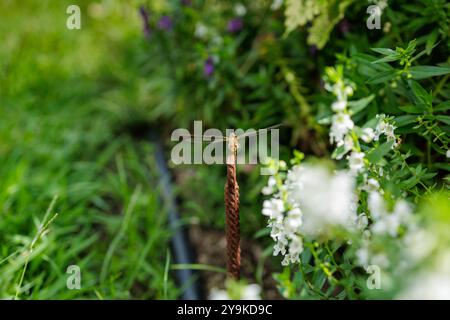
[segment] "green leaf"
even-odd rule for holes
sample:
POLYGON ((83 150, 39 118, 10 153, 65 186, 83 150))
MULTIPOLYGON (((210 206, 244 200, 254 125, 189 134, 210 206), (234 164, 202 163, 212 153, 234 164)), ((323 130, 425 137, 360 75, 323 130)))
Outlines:
POLYGON ((416 175, 413 175, 413 176, 406 180, 401 182, 400 184, 403 190, 404 189, 409 189, 415 186, 420 180, 420 176, 416 175))
POLYGON ((422 113, 427 110, 419 106, 413 105, 408 105, 406 106, 399 106, 398 108, 403 111, 407 113, 416 114, 422 114, 422 113))
POLYGON ((432 109, 435 111, 446 111, 450 109, 450 100, 448 101, 446 101, 439 104, 432 109))
POLYGON ((415 61, 416 60, 422 56, 426 54, 429 55, 434 48, 439 44, 437 43, 435 44, 431 47, 432 48, 422 50, 419 54, 415 55, 411 60, 411 62, 415 61))
POLYGON ((425 51, 427 55, 430 55, 433 48, 437 45, 436 42, 436 41, 438 37, 438 32, 439 31, 435 30, 428 36, 426 43, 426 46, 425 51))
POLYGON ((386 56, 382 58, 374 61, 371 63, 377 64, 375 63, 390 62, 395 61, 400 59, 401 57, 401 55, 396 51, 392 49, 386 48, 371 48, 371 50, 381 54, 386 56))
POLYGON ((348 104, 353 115, 354 115, 360 112, 361 111, 374 99, 375 95, 373 94, 369 96, 355 101, 352 101, 348 102, 348 104))
POLYGON ((415 115, 404 115, 396 117, 394 119, 397 127, 400 127, 405 126, 409 124, 415 123, 417 119, 417 116, 415 115))
POLYGON ((413 78, 417 80, 420 79, 430 78, 431 77, 444 75, 450 73, 450 67, 425 66, 414 66, 409 69, 409 71, 413 78))
POLYGON ((410 41, 406 49, 405 48, 405 53, 410 54, 408 55, 412 55, 415 52, 417 43, 415 38, 414 40, 410 41))
POLYGON ((386 62, 390 62, 395 61, 400 59, 400 55, 396 54, 398 55, 392 56, 387 56, 383 58, 376 60, 372 62, 374 64, 386 62))
POLYGON ((397 71, 395 70, 388 70, 390 71, 383 72, 376 75, 370 78, 367 82, 369 84, 377 84, 386 82, 396 77, 397 73, 397 71))
POLYGON ((339 157, 343 156, 345 153, 345 146, 340 146, 334 150, 331 156, 333 159, 337 159, 339 157))
POLYGON ((442 115, 438 115, 434 117, 436 118, 436 119, 448 125, 450 125, 450 116, 442 115))
POLYGON ((393 55, 398 54, 395 50, 388 48, 371 48, 371 50, 384 55, 389 56, 393 55))
POLYGON ((446 163, 436 163, 435 162, 434 167, 445 170, 449 172, 450 172, 450 164, 446 163))
POLYGON ((410 87, 414 94, 417 99, 417 104, 424 104, 428 106, 430 106, 432 102, 433 98, 433 96, 426 91, 420 84, 414 81, 410 81, 410 87))
POLYGON ((372 150, 367 154, 367 159, 372 163, 376 163, 381 160, 383 156, 387 154, 391 149, 394 142, 395 141, 388 141, 378 146, 372 150))

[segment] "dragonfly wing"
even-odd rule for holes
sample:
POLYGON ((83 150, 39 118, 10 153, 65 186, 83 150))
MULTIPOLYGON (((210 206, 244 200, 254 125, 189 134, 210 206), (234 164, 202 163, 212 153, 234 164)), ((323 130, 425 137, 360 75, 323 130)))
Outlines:
POLYGON ((258 135, 259 135, 268 131, 269 130, 277 128, 283 125, 281 123, 279 124, 265 128, 255 131, 243 134, 238 137, 238 139, 240 139, 251 136, 258 135))
POLYGON ((226 138, 222 136, 218 136, 210 135, 212 136, 204 135, 181 135, 179 136, 183 139, 181 140, 185 142, 209 143, 222 142, 226 140, 226 138))

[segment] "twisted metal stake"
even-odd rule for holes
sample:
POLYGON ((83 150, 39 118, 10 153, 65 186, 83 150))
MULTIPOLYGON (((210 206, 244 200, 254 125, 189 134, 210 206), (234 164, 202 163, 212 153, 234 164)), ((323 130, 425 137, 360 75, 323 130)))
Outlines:
POLYGON ((227 271, 228 277, 238 280, 240 276, 240 266, 241 262, 240 251, 240 236, 239 213, 239 188, 236 176, 236 166, 237 146, 238 148, 237 140, 230 143, 231 154, 227 159, 227 181, 225 187, 225 211, 226 215, 225 219, 226 223, 226 236, 227 244, 226 248, 227 260, 227 271))

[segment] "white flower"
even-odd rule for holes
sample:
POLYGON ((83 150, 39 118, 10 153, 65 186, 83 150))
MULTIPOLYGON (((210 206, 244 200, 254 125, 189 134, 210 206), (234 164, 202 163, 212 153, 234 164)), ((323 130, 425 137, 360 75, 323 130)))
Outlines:
POLYGON ((260 300, 261 298, 261 289, 259 285, 257 284, 250 284, 245 287, 244 287, 241 299, 244 300, 260 300))
POLYGON ((372 258, 370 262, 371 264, 376 265, 382 268, 387 268, 389 265, 389 260, 385 253, 376 253, 372 258))
POLYGON ((303 241, 301 237, 299 236, 297 236, 293 238, 290 244, 289 251, 292 254, 300 254, 303 250, 303 241))
POLYGON ((345 134, 354 127, 354 124, 351 118, 348 114, 343 113, 339 113, 332 116, 332 124, 330 130, 330 142, 342 143, 345 134))
MULTIPOLYGON (((213 45, 218 47, 222 46, 223 42, 223 38, 219 35, 215 35, 212 39, 211 41, 213 45)), ((218 63, 218 59, 219 60, 217 56, 216 55, 217 60, 213 62, 218 63)), ((214 59, 214 56, 213 57, 214 59)))
POLYGON ((367 217, 365 213, 362 213, 357 217, 356 221, 356 225, 359 230, 363 230, 367 228, 369 222, 367 217))
POLYGON ((346 135, 344 139, 344 143, 343 143, 345 151, 347 152, 353 149, 354 147, 354 141, 352 136, 350 135, 346 135))
POLYGON ((377 219, 384 215, 386 211, 384 201, 380 193, 376 191, 369 193, 368 202, 368 207, 373 218, 377 219))
POLYGON ((209 300, 230 300, 230 298, 226 290, 221 290, 216 288, 212 288, 209 295, 209 300))
POLYGON ((286 265, 300 262, 300 255, 303 250, 303 236, 327 236, 335 229, 341 228, 349 230, 355 229, 357 198, 354 188, 354 176, 346 171, 330 172, 327 168, 320 165, 296 165, 289 170, 285 181, 279 192, 270 200, 263 201, 263 214, 270 218, 268 225, 271 229, 271 236, 275 242, 273 253, 275 255, 280 254, 284 256, 281 264, 286 265), (286 206, 280 198, 281 196, 286 202, 286 206))
POLYGON ((339 111, 343 111, 345 108, 347 104, 347 102, 343 100, 339 100, 341 101, 337 101, 333 103, 331 107, 333 111, 337 112, 339 111))
POLYGON ((265 195, 270 195, 275 191, 276 181, 275 177, 271 176, 270 176, 268 180, 268 184, 262 190, 262 194, 265 195))
POLYGON ((285 0, 274 0, 271 5, 271 10, 275 11, 279 9, 282 5, 284 1, 285 0))
POLYGON ((348 135, 345 135, 344 140, 337 143, 337 147, 343 147, 343 151, 341 148, 339 151, 340 152, 336 152, 335 159, 339 160, 343 158, 343 156, 353 149, 354 147, 354 142, 353 138, 350 134, 346 134, 348 135))
POLYGON ((209 32, 209 28, 207 27, 203 24, 199 22, 198 22, 195 27, 195 29, 194 33, 195 37, 199 38, 200 39, 205 39, 207 36, 209 32))
POLYGON ((401 300, 450 300, 450 274, 431 272, 428 273, 420 274, 416 276, 409 286, 404 289, 398 296, 397 298, 401 300))
POLYGON ((431 253, 437 242, 437 240, 433 233, 432 233, 419 229, 412 232, 408 232, 405 238, 403 239, 404 243, 405 251, 410 259, 415 262, 417 262, 423 259, 431 253))
POLYGON ((302 166, 294 166, 289 170, 287 175, 287 179, 285 183, 288 190, 289 191, 288 196, 288 201, 291 205, 296 206, 303 191, 303 189, 302 174, 304 170, 302 166))
POLYGON ((281 241, 278 239, 283 239, 285 236, 283 220, 282 216, 278 221, 276 220, 274 220, 268 224, 268 228, 269 226, 271 228, 271 232, 270 235, 274 241, 281 241))
POLYGON ((328 232, 330 228, 341 226, 342 227, 349 227, 355 219, 356 199, 354 192, 354 179, 348 172, 339 172, 332 174, 325 168, 321 166, 304 165, 300 168, 294 167, 288 175, 288 197, 302 210, 302 222, 300 229, 303 234, 310 235, 315 235, 328 232), (293 182, 294 177, 298 180, 293 182))
POLYGON ((368 2, 376 3, 375 4, 381 9, 379 10, 383 11, 388 5, 388 0, 373 0, 368 2))
POLYGON ((408 202, 402 199, 400 199, 400 200, 396 202, 393 212, 394 215, 398 216, 402 223, 408 222, 411 217, 412 213, 411 207, 408 202))
POLYGON ((374 131, 373 129, 368 127, 369 128, 366 128, 362 129, 362 132, 360 137, 364 142, 369 143, 374 139, 375 135, 374 131))
POLYGON ((366 182, 364 186, 363 185, 362 190, 364 190, 368 192, 376 191, 380 188, 380 184, 379 183, 376 179, 372 178, 369 178, 366 182))
POLYGON ((354 91, 353 92, 353 88, 350 86, 346 86, 344 90, 345 94, 349 96, 352 96, 354 91))
POLYGON ((287 233, 290 234, 297 232, 302 223, 302 216, 301 211, 299 208, 295 208, 289 211, 288 210, 287 216, 284 220, 284 226, 287 233))
POLYGON ((372 232, 376 234, 388 234, 393 237, 397 236, 399 227, 402 225, 408 225, 413 224, 410 222, 411 214, 411 208, 409 204, 404 200, 400 200, 396 202, 393 212, 388 212, 385 205, 384 200, 378 191, 374 191, 369 193, 368 204, 369 209, 373 218, 374 218, 374 222, 371 228, 372 232))
MULTIPOLYGON (((239 288, 239 299, 244 300, 260 300, 261 298, 261 289, 259 285, 257 284, 250 284, 240 287, 239 288)), ((229 294, 227 290, 223 290, 215 288, 212 288, 209 295, 209 299, 212 300, 228 300, 232 299, 229 294)))
POLYGON ((300 262, 300 254, 302 253, 303 249, 303 239, 299 236, 294 236, 291 240, 289 248, 289 253, 285 255, 285 256, 282 262, 282 265, 293 264, 299 262, 300 262))
POLYGON ((271 200, 266 200, 263 202, 263 206, 262 213, 264 215, 269 216, 270 219, 279 220, 277 219, 283 218, 284 206, 283 201, 279 199, 269 199, 271 200))
POLYGON ((234 11, 237 16, 241 16, 241 17, 245 15, 247 12, 247 10, 245 6, 241 3, 237 3, 234 7, 234 11))
POLYGON ((364 158, 365 154, 361 152, 359 152, 353 151, 347 158, 349 165, 349 167, 351 171, 356 173, 361 171, 364 167, 364 158))
POLYGON ((384 131, 384 133, 387 137, 388 140, 395 140, 395 136, 394 131, 395 127, 391 124, 386 124, 384 131))
POLYGON ((448 158, 450 158, 450 148, 448 151, 447 149, 446 156, 448 158))
POLYGON ((273 255, 276 256, 280 253, 283 255, 287 254, 286 253, 286 246, 284 244, 277 242, 274 246, 273 255))
POLYGON ((373 226, 372 227, 372 231, 376 234, 387 234, 391 236, 392 237, 396 237, 398 234, 398 230, 402 223, 403 222, 400 216, 396 214, 392 213, 388 213, 380 220, 375 222, 373 226))
POLYGON ((301 179, 302 173, 304 170, 303 166, 297 165, 295 166, 294 166, 288 171, 287 178, 287 182, 290 184, 294 184, 296 183, 300 185, 299 183, 301 179))
POLYGON ((394 131, 396 127, 389 123, 385 121, 385 115, 376 115, 379 120, 375 129, 373 141, 378 141, 381 134, 387 135, 386 136, 388 141, 396 140, 394 131))
POLYGON ((364 267, 367 267, 369 264, 369 251, 367 247, 367 246, 364 245, 364 246, 357 250, 355 254, 356 254, 356 259, 358 264, 364 267))
POLYGON ((414 277, 411 277, 409 283, 399 295, 397 299, 412 299, 419 300, 417 299, 430 300, 450 300, 450 251, 446 246, 444 250, 434 251, 426 260, 426 264, 419 274, 416 273, 414 277))

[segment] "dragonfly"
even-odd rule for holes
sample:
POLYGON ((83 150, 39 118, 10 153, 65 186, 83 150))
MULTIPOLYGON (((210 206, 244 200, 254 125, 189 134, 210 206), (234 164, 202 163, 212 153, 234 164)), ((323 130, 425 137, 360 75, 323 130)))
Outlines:
MULTIPOLYGON (((231 152, 226 158, 227 180, 224 192, 225 215, 226 233, 226 243, 227 271, 229 276, 238 280, 241 261, 240 248, 239 219, 239 187, 236 174, 236 166, 237 152, 241 140, 254 135, 258 136, 263 133, 267 133, 269 130, 277 128, 282 124, 278 124, 263 129, 248 131, 242 134, 238 135, 233 131, 227 137, 220 134, 206 135, 179 135, 178 138, 182 138, 185 141, 207 142, 211 144, 219 142, 228 142, 228 147, 231 152)), ((195 131, 195 122, 194 124, 194 133, 195 131)))
POLYGON ((208 142, 211 143, 228 142, 228 147, 232 153, 232 154, 236 155, 237 151, 240 146, 240 141, 248 137, 254 136, 258 136, 272 129, 280 128, 283 125, 281 123, 272 126, 245 133, 240 135, 236 135, 233 131, 229 136, 217 135, 179 135, 186 141, 200 142, 204 143, 208 142))

